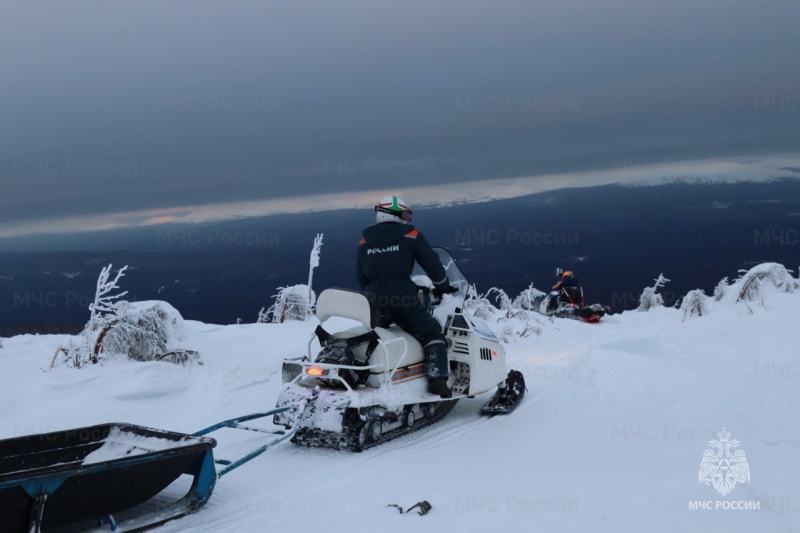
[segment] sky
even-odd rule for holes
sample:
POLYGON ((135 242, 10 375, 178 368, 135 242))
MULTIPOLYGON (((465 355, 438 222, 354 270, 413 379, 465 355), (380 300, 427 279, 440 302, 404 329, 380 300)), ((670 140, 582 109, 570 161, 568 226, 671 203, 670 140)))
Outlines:
POLYGON ((267 203, 273 211, 320 209, 330 205, 366 205, 378 194, 399 191, 430 201, 503 196, 503 182, 540 177, 552 188, 575 185, 577 179, 608 181, 617 175, 694 162, 704 168, 736 161, 795 156, 800 150, 800 36, 796 30, 800 4, 795 0, 716 0, 656 2, 645 0, 485 1, 459 0, 387 2, 361 1, 69 1, 0 2, 0 236, 170 222, 203 212, 207 219, 262 214, 267 203))

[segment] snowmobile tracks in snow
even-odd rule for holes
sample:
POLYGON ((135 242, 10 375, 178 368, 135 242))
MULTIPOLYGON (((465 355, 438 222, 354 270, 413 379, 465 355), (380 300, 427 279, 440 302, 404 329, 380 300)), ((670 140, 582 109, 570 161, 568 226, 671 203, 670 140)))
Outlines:
MULTIPOLYGON (((460 398, 450 400, 420 404, 420 408, 425 416, 421 418, 415 418, 410 425, 405 422, 398 427, 385 431, 376 428, 376 424, 381 424, 380 429, 390 420, 385 417, 370 415, 370 408, 361 409, 361 413, 356 409, 347 409, 343 418, 344 431, 340 433, 312 428, 300 428, 291 440, 294 444, 313 447, 322 447, 359 452, 427 427, 444 418, 454 407, 460 398), (362 421, 362 414, 368 417, 367 421, 362 421)), ((409 412, 407 409, 404 416, 409 412)))

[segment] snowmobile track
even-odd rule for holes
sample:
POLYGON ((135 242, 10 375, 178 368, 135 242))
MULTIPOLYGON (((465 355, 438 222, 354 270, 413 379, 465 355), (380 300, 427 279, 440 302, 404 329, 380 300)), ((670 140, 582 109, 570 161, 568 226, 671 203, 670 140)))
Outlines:
POLYGON ((359 434, 363 428, 381 419, 370 420, 363 422, 357 412, 349 412, 344 416, 345 431, 340 433, 310 428, 300 428, 290 442, 303 446, 316 447, 325 447, 340 450, 347 450, 359 452, 425 428, 444 418, 454 407, 460 398, 438 402, 433 416, 419 419, 410 427, 403 426, 381 434, 377 439, 366 438, 360 443, 359 434))

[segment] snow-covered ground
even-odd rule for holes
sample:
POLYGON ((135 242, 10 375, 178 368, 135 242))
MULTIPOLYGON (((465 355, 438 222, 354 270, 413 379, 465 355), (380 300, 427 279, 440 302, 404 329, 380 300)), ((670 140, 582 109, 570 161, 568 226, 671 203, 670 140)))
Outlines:
MULTIPOLYGON (((702 317, 685 318, 681 310, 658 308, 607 317, 598 325, 538 317, 542 332, 507 344, 509 364, 525 374, 529 390, 523 403, 510 416, 487 418, 477 414, 486 397, 464 400, 439 424, 358 454, 284 444, 221 479, 209 503, 200 512, 158 528, 162 532, 425 531, 726 532, 800 532, 800 334, 797 317, 800 292, 765 292, 763 302, 734 304, 732 297, 711 303, 702 317), (750 482, 739 483, 725 496, 698 478, 702 457, 724 427, 740 442, 750 468, 750 482), (434 506, 429 515, 401 514, 387 504, 409 506, 424 499, 434 506)), ((1 438, 115 421, 190 433, 220 420, 273 407, 281 386, 280 359, 303 353, 316 322, 217 326, 188 321, 184 326, 182 348, 198 350, 204 363, 185 368, 168 363, 134 362, 119 357, 79 369, 49 368, 55 349, 67 342, 65 336, 21 336, 4 340, 0 353, 1 438)), ((216 457, 232 457, 264 441, 258 433, 224 430, 219 436, 216 457)))

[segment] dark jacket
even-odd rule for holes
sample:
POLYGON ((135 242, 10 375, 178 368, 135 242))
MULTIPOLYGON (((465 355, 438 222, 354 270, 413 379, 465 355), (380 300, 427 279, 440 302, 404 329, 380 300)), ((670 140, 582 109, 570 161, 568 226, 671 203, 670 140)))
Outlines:
POLYGON ((437 288, 446 288, 449 284, 446 272, 436 252, 432 249, 423 235, 411 225, 391 222, 382 222, 364 229, 359 244, 356 264, 358 282, 363 291, 369 287, 380 292, 380 286, 408 285, 413 287, 409 280, 416 260, 437 288))
POLYGON ((553 290, 557 290, 562 287, 572 287, 579 288, 580 284, 578 280, 574 275, 570 274, 566 274, 562 276, 552 288, 553 290))

